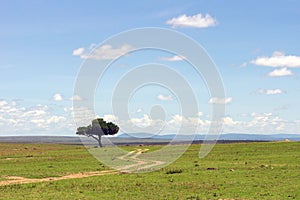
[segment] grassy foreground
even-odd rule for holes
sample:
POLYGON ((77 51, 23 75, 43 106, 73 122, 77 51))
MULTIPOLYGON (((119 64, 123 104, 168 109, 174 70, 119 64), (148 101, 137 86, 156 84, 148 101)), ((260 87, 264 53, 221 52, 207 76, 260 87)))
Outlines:
MULTIPOLYGON (((135 174, 116 174, 76 179, 72 179, 49 182, 35 183, 0 186, 0 199, 300 199, 300 142, 279 142, 277 143, 257 143, 223 144, 216 145, 211 153, 203 159, 198 159, 198 153, 201 145, 192 145, 181 158, 167 167, 156 172, 135 174), (215 168, 215 170, 207 170, 207 168, 215 168)), ((107 168, 92 157, 83 146, 37 144, 0 144, 0 181, 6 180, 6 176, 19 176, 29 178, 40 178, 62 176, 72 173, 107 170, 107 168)), ((154 146, 146 146, 150 151, 160 147, 154 146)), ((137 147, 125 147, 129 150, 137 147)))

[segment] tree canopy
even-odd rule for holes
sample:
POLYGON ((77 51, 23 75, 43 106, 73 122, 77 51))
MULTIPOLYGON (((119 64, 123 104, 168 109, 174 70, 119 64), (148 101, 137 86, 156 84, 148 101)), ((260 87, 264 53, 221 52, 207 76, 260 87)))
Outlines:
POLYGON ((93 119, 91 125, 89 125, 85 127, 81 127, 77 128, 77 130, 76 134, 80 135, 84 135, 90 137, 91 137, 98 141, 99 146, 102 147, 101 138, 102 136, 107 135, 112 135, 116 134, 119 130, 119 127, 115 124, 111 122, 107 122, 101 118, 93 119))

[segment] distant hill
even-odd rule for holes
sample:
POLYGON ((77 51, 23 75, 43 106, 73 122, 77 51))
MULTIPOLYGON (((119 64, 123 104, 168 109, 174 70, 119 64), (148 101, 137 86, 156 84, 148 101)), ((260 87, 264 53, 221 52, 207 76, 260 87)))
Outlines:
MULTIPOLYGON (((287 139, 293 141, 300 141, 300 134, 274 134, 270 135, 262 134, 245 134, 233 133, 229 133, 227 134, 223 134, 219 135, 218 140, 253 140, 270 141, 285 140, 287 139)), ((171 139, 180 140, 204 140, 206 136, 207 135, 200 135, 202 134, 196 135, 178 135, 174 134, 158 135, 154 135, 147 133, 141 133, 127 134, 126 133, 119 135, 118 138, 128 138, 126 139, 133 138, 144 138, 164 140, 173 140, 171 139)))
MULTIPOLYGON (((124 133, 119 135, 116 137, 110 137, 109 140, 105 137, 102 138, 104 144, 108 144, 111 142, 117 145, 136 144, 164 144, 169 143, 169 141, 173 140, 179 143, 186 142, 193 140, 196 143, 201 143, 205 139, 206 135, 196 135, 194 139, 192 135, 177 135, 173 134, 161 135, 154 135, 147 133, 140 133, 128 134, 124 133)), ((0 136, 0 142, 19 143, 42 143, 65 144, 69 144, 82 145, 82 143, 89 145, 97 145, 97 143, 94 139, 86 137, 70 136, 0 136)), ((300 134, 274 134, 270 135, 254 134, 246 134, 230 133, 228 134, 223 134, 219 136, 218 141, 219 143, 234 142, 239 142, 244 141, 248 142, 255 141, 282 141, 286 140, 295 141, 300 141, 300 134)))
POLYGON ((62 136, 4 136, 0 137, 0 142, 19 143, 43 143, 66 144, 80 144, 82 143, 80 138, 75 136, 74 137, 62 136))

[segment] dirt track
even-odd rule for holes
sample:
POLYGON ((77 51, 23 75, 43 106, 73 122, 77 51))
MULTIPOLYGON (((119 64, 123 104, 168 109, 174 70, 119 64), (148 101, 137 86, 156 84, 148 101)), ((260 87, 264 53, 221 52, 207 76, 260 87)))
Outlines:
POLYGON ((15 176, 10 176, 4 177, 10 180, 5 180, 0 182, 0 186, 8 185, 13 184, 18 184, 33 183, 42 182, 55 181, 69 179, 83 178, 88 177, 95 176, 99 176, 111 174, 115 174, 119 173, 118 171, 114 170, 106 170, 108 171, 90 172, 85 172, 81 173, 71 174, 65 176, 59 177, 50 177, 39 179, 34 179, 21 177, 15 176))
POLYGON ((161 161, 151 160, 147 160, 138 158, 138 156, 142 154, 142 153, 147 151, 150 149, 136 149, 135 151, 127 152, 129 153, 125 155, 117 158, 121 160, 127 160, 137 163, 125 166, 118 168, 117 169, 123 172, 141 172, 144 170, 146 171, 150 169, 151 172, 151 168, 156 166, 164 164, 165 163, 161 161))
POLYGON ((138 156, 144 152, 148 151, 148 149, 137 149, 134 151, 129 152, 125 155, 117 158, 121 160, 126 160, 128 159, 136 163, 122 167, 117 170, 110 170, 102 171, 90 172, 86 172, 71 174, 59 177, 48 177, 40 179, 27 178, 23 177, 15 176, 8 176, 4 177, 9 180, 0 181, 0 186, 15 184, 35 183, 42 182, 56 181, 60 180, 71 179, 82 178, 94 176, 99 176, 111 174, 117 174, 121 172, 136 172, 140 170, 143 170, 148 169, 154 166, 163 164, 164 163, 160 161, 150 160, 144 160, 137 158, 138 156))

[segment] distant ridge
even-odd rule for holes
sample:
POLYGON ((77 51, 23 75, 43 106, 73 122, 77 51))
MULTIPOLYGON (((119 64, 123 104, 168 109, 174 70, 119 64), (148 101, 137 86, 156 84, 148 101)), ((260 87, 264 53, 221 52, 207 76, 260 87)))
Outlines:
POLYGON ((73 136, 68 137, 70 136, 1 136, 0 138, 0 142, 17 143, 42 143, 65 144, 80 144, 82 143, 80 138, 77 136, 71 137, 73 136))
MULTIPOLYGON (((128 134, 124 133, 119 135, 116 137, 110 137, 109 140, 115 144, 119 145, 134 144, 165 144, 174 139, 177 143, 184 143, 192 140, 196 143, 202 143, 203 140, 205 140, 205 135, 196 135, 194 139, 192 135, 177 135, 173 134, 163 135, 153 135, 145 133, 140 133, 128 134)), ((42 143, 63 144, 67 144, 82 145, 82 143, 92 145, 98 145, 94 139, 86 137, 70 136, 0 136, 0 142, 17 143, 42 143)), ((300 134, 274 134, 270 135, 254 134, 247 134, 229 133, 220 135, 218 139, 218 143, 237 142, 265 141, 283 141, 287 140, 292 141, 300 141, 300 134)), ((108 143, 107 137, 103 137, 103 144, 108 143)))
MULTIPOLYGON (((226 134, 222 134, 218 136, 216 134, 214 138, 218 138, 218 140, 256 140, 269 141, 286 140, 286 139, 294 141, 300 141, 300 134, 269 134, 271 135, 263 134, 250 134, 232 133, 228 133, 226 134)), ((139 133, 129 134, 126 133, 119 135, 118 138, 147 138, 152 139, 167 140, 171 140, 175 138, 177 140, 204 140, 206 136, 207 135, 198 134, 194 136, 195 135, 178 135, 174 134, 158 135, 152 135, 148 133, 139 133)))

